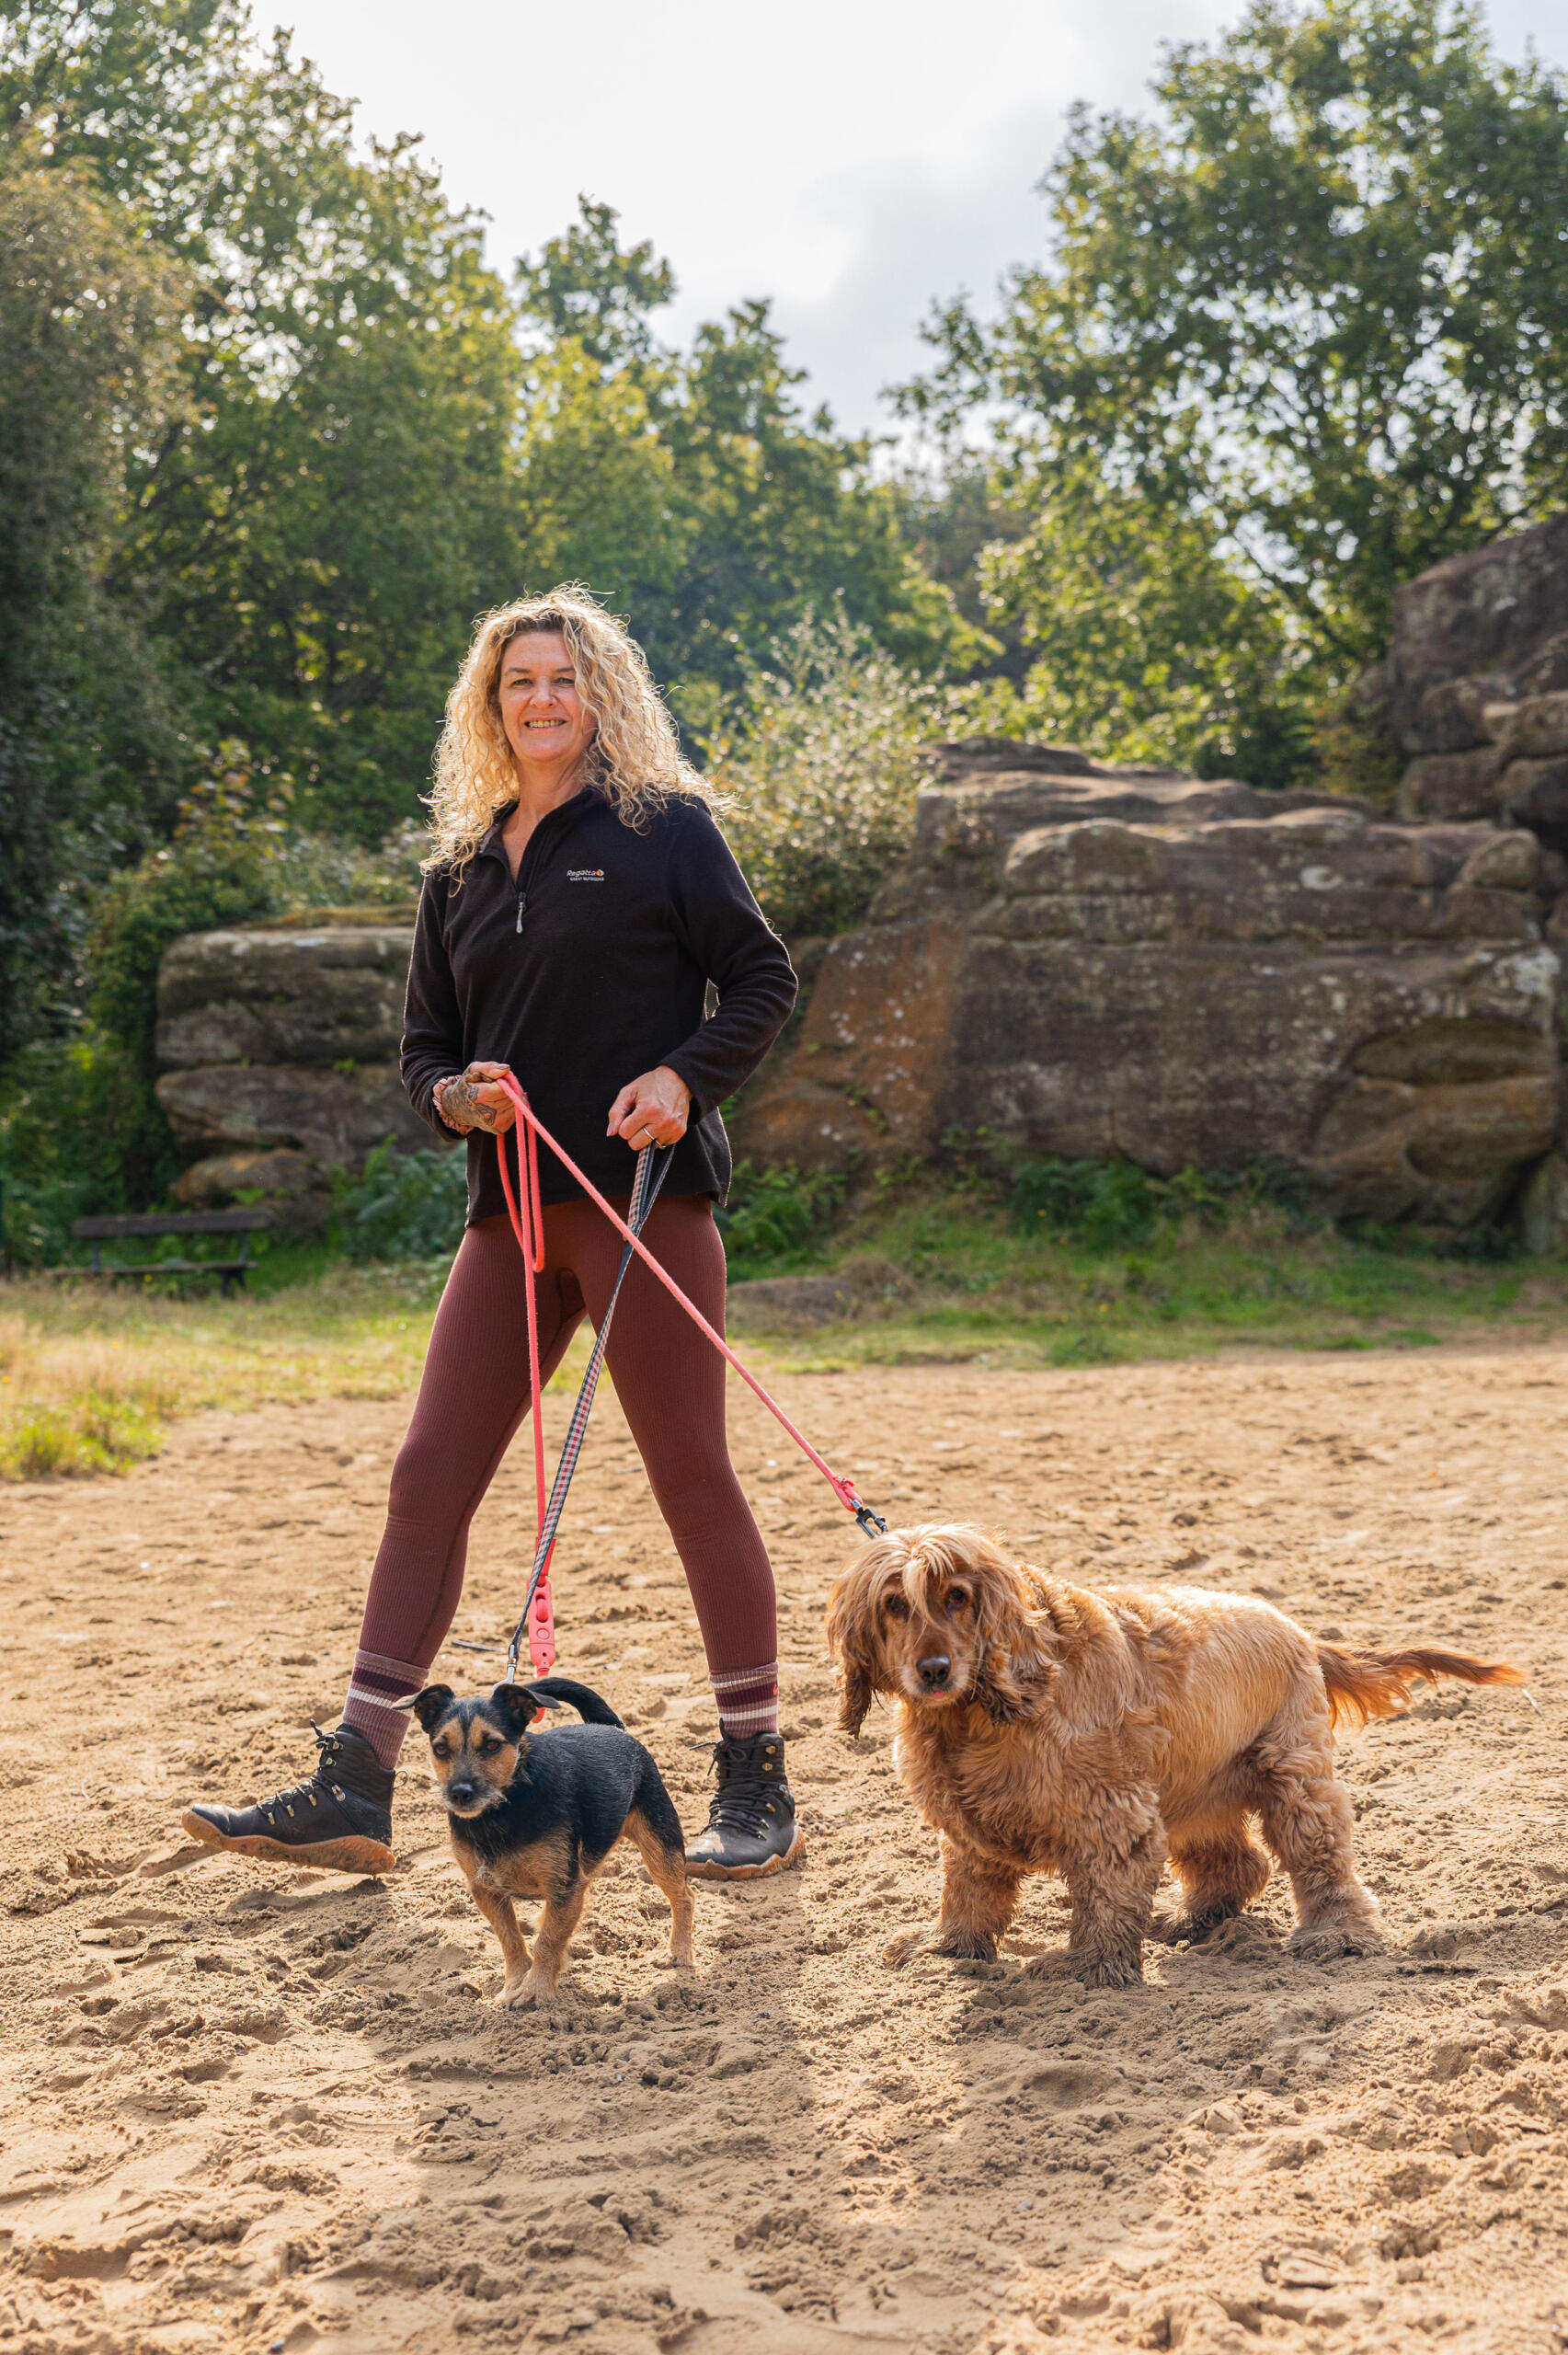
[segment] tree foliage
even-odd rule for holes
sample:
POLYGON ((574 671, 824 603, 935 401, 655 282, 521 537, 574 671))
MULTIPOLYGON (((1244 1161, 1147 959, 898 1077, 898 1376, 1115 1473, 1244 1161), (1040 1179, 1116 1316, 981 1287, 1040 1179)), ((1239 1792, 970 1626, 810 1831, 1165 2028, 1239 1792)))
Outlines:
POLYGON ((1312 673, 1288 624, 1196 519, 1174 509, 1151 510, 1149 500, 1082 467, 1052 482, 1048 504, 1027 534, 987 546, 976 560, 982 596, 1018 633, 1029 664, 1021 686, 1005 677, 978 686, 966 699, 971 721, 1004 732, 1078 745, 1101 757, 1190 767, 1205 776, 1237 775, 1266 785, 1288 782, 1312 760, 1312 673))
POLYGON ((776 632, 836 596, 886 644, 931 667, 962 655, 966 628, 912 553, 866 444, 805 413, 764 304, 742 306, 681 353, 658 342, 651 321, 675 291, 672 270, 647 244, 621 246, 614 212, 593 201, 508 284, 485 263, 478 219, 451 206, 414 141, 359 142, 350 112, 280 35, 259 45, 241 0, 0 0, 0 228, 6 254, 0 378, 0 618, 22 617, 6 634, 0 796, 10 857, 0 905, 0 981, 15 1042, 74 1018, 82 909, 94 883, 164 833, 220 743, 235 739, 294 787, 301 820, 366 845, 417 814, 443 701, 476 612, 521 591, 579 576, 627 614, 687 718, 710 722, 776 632))
POLYGON ((581 576, 622 609, 691 722, 711 721, 774 638, 807 613, 838 603, 881 645, 921 671, 965 665, 986 644, 910 546, 897 488, 875 476, 869 442, 838 433, 828 412, 802 413, 796 392, 803 373, 788 365, 766 301, 743 304, 700 329, 684 355, 658 342, 648 315, 673 296, 674 275, 647 245, 621 248, 615 212, 584 199, 578 224, 518 270, 519 301, 536 336, 522 437, 522 508, 529 520, 527 570, 535 580, 581 576))
POLYGON ((0 180, 0 1057, 22 1038, 69 1020, 72 965, 87 893, 137 837, 142 804, 159 796, 152 764, 171 733, 136 615, 117 608, 106 592, 129 466, 179 408, 167 339, 181 300, 178 272, 73 173, 35 167, 22 156, 0 180))
MULTIPOLYGON (((1194 565, 1202 603, 1227 602, 1231 580, 1276 636, 1287 708, 1305 666, 1322 690, 1380 650, 1393 588, 1438 558, 1560 502, 1568 480, 1568 84, 1538 60, 1510 66, 1491 54, 1478 13, 1454 0, 1255 0, 1236 29, 1213 45, 1173 48, 1153 85, 1161 109, 1151 120, 1079 109, 1047 182, 1053 249, 1047 264, 1017 272, 993 324, 958 304, 935 322, 938 366, 905 396, 913 412, 951 423, 987 400, 1004 406, 1003 454, 1014 498, 1026 484, 1038 510, 1032 547, 993 576, 1002 605, 1086 565, 1082 520, 1097 498, 1147 543, 1149 571, 1194 565)), ((1140 648, 1116 688, 1150 710, 1140 648)), ((1079 605, 1098 617, 1105 602, 1088 577, 1079 605)), ((1212 674, 1231 677, 1222 627, 1212 674)))

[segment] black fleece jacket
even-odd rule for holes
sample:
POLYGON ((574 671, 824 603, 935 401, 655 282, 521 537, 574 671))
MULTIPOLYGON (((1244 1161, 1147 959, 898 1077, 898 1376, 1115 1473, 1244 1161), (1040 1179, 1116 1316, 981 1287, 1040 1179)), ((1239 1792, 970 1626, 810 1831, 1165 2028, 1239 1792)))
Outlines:
MULTIPOLYGON (((500 842, 503 810, 459 881, 439 868, 425 876, 407 986, 401 1064, 404 1086, 416 1111, 445 1141, 452 1136, 431 1103, 435 1082, 479 1059, 509 1063, 538 1115, 599 1189, 612 1196, 630 1193, 637 1156, 627 1143, 605 1134, 610 1105, 623 1086, 662 1063, 692 1088, 691 1116, 663 1190, 727 1197, 732 1157, 717 1107, 752 1074, 790 1013, 797 986, 785 949, 768 925, 704 803, 675 795, 633 830, 590 788, 548 814, 530 836, 514 885, 500 842), (711 1019, 703 1019, 708 982, 719 999, 711 1019)), ((505 1212, 494 1138, 478 1132, 468 1136, 468 1222, 505 1212)), ((541 1192, 546 1204, 578 1197, 582 1190, 554 1155, 540 1147, 541 1192)))

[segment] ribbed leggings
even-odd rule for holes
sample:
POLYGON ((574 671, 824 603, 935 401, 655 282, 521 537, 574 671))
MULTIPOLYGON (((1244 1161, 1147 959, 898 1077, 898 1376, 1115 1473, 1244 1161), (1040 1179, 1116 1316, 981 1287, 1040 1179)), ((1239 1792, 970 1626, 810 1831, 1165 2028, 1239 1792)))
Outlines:
MULTIPOLYGON (((414 1415, 393 1471, 387 1519, 366 1603, 360 1650, 429 1668, 451 1626, 462 1593, 470 1522, 530 1405, 524 1259, 506 1218, 486 1219, 467 1229, 437 1311, 414 1415)), ((643 1263, 633 1261, 618 1303, 606 1361, 619 1399, 685 1570, 712 1672, 773 1663, 776 1655, 775 1587, 767 1550, 728 1457, 724 1361, 643 1263)), ((580 1200, 544 1209, 546 1266, 537 1281, 542 1375, 548 1380, 585 1313, 601 1321, 624 1242, 592 1203, 580 1200)), ((708 1196, 660 1199, 643 1231, 645 1242, 716 1330, 724 1331, 725 1257, 708 1196)), ((519 1608, 531 1562, 515 1563, 519 1608)))

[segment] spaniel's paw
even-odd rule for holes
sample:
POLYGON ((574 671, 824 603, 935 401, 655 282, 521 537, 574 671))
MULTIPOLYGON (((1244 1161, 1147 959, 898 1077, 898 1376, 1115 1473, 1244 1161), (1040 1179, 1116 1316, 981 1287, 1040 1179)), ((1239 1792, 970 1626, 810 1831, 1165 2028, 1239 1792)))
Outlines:
POLYGON ((1371 1923, 1354 1921, 1341 1924, 1328 1923, 1299 1926, 1288 1941, 1288 1951, 1298 1960, 1320 1965, 1350 1957, 1372 1955, 1384 1951, 1386 1943, 1379 1930, 1371 1923))
POLYGON ((1139 1983, 1142 1981, 1141 1957, 1113 1951, 1059 1949, 1032 1958, 1023 1966, 1024 1978, 1052 1980, 1076 1979, 1086 1987, 1122 1987, 1139 1983))
POLYGON ((1143 1977, 1141 1953, 1108 1950, 1082 1954, 1071 1959, 1074 1971, 1086 1988, 1124 1988, 1142 1983, 1143 1977))
POLYGON ((555 2002, 554 1988, 532 1971, 525 1976, 506 1982, 497 2000, 498 2007, 514 2010, 532 2008, 541 2012, 552 2008, 555 2002))
POLYGON ((1266 1924, 1237 1912, 1196 1915, 1186 1911, 1155 1911, 1147 1934, 1151 1940, 1167 1945, 1213 1942, 1221 1946, 1251 1943, 1254 1938, 1273 1936, 1266 1924))
POLYGON ((924 1953, 955 1960, 993 1962, 996 1956, 995 1941, 983 1935, 950 1931, 945 1933, 934 1926, 903 1934, 883 1948, 882 1959, 886 1965, 895 1968, 903 1966, 916 1955, 924 1953))

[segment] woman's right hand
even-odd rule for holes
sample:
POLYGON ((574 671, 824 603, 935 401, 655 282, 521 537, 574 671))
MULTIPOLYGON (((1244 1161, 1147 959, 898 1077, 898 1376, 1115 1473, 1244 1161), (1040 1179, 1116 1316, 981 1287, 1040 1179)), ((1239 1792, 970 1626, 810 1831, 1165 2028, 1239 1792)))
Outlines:
POLYGON ((495 1135, 504 1134, 515 1126, 515 1107, 498 1081, 512 1076, 509 1066, 494 1061, 473 1061, 460 1076, 441 1084, 438 1109, 443 1120, 462 1133, 475 1128, 495 1135))

